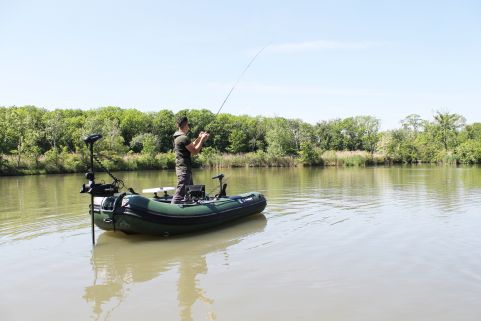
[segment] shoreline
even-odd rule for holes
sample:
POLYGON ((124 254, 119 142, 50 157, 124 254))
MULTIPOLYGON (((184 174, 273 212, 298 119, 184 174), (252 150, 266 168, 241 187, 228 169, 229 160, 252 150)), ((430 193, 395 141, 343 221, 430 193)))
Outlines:
MULTIPOLYGON (((362 151, 327 151, 307 162, 299 156, 276 156, 265 153, 219 154, 199 155, 194 158, 194 168, 284 168, 307 167, 365 167, 388 166, 401 166, 406 165, 411 166, 424 165, 443 166, 447 165, 456 166, 463 165, 453 162, 409 163, 391 160, 380 154, 372 154, 362 151)), ((68 153, 65 158, 60 157, 56 160, 57 164, 52 164, 46 159, 41 159, 36 162, 23 162, 20 168, 9 166, 0 170, 0 177, 17 176, 64 174, 72 174, 85 173, 89 167, 85 161, 84 155, 68 153)), ((113 155, 101 160, 104 166, 111 171, 118 172, 146 171, 151 170, 175 170, 175 156, 171 153, 160 153, 156 155, 129 154, 122 157, 113 155)), ((104 172, 101 168, 96 166, 95 172, 104 172)))

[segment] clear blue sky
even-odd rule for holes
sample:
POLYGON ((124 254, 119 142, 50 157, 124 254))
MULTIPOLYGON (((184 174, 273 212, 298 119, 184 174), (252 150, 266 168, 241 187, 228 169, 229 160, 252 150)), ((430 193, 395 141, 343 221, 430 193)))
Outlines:
POLYGON ((0 105, 6 106, 31 104, 48 108, 78 108, 87 109, 110 105, 149 111, 163 109, 206 108, 216 112, 232 85, 250 60, 260 48, 269 45, 247 72, 223 109, 226 113, 298 118, 310 122, 360 115, 373 115, 381 120, 383 129, 399 127, 399 120, 414 112, 429 120, 436 110, 458 113, 467 118, 468 123, 481 122, 481 1, 372 1, 368 0, 304 1, 127 1, 52 1, 0 0, 0 105))

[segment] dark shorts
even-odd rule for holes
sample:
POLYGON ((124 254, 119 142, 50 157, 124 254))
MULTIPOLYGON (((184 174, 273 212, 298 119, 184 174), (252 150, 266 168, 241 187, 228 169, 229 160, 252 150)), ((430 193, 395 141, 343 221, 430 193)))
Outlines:
POLYGON ((171 203, 173 204, 180 203, 184 200, 185 196, 186 185, 193 185, 193 182, 192 173, 190 170, 182 169, 176 169, 176 173, 178 181, 175 194, 174 195, 171 203))

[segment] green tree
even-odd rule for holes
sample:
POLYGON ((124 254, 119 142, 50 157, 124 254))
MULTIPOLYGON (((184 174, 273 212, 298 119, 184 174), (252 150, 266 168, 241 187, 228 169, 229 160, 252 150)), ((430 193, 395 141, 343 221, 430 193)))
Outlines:
POLYGON ((422 129, 424 121, 423 121, 419 115, 415 114, 411 114, 405 117, 401 122, 402 127, 409 132, 416 134, 422 129))
POLYGON ((218 114, 216 118, 212 121, 208 127, 210 134, 210 138, 206 142, 205 146, 208 147, 210 146, 221 152, 226 152, 229 145, 229 137, 231 133, 234 122, 234 116, 227 114, 218 114))
POLYGON ((333 143, 333 134, 332 129, 331 122, 326 121, 322 121, 317 123, 314 127, 315 139, 315 143, 323 150, 334 150, 333 143))
POLYGON ((456 149, 456 156, 459 162, 466 164, 477 164, 481 163, 481 141, 479 140, 469 139, 459 145, 456 149))
POLYGON ((119 121, 116 119, 104 119, 103 124, 102 132, 104 137, 103 138, 103 142, 105 142, 106 146, 108 152, 112 152, 118 154, 122 154, 126 152, 126 149, 124 143, 124 139, 121 134, 121 130, 119 125, 119 121))
POLYGON ((61 148, 66 147, 68 151, 73 152, 81 150, 85 145, 82 139, 84 134, 84 128, 88 114, 81 110, 78 109, 74 110, 62 110, 62 115, 63 121, 65 126, 63 130, 63 136, 61 140, 65 145, 61 148))
POLYGON ((4 157, 7 153, 9 153, 8 143, 7 130, 8 126, 7 125, 7 108, 3 107, 0 107, 0 173, 3 169, 3 168, 6 164, 4 157))
POLYGON ((63 119, 61 111, 56 110, 52 112, 48 112, 44 114, 43 121, 45 125, 45 137, 49 142, 52 148, 56 149, 59 142, 64 135, 65 126, 66 124, 63 119))
POLYGON ((275 156, 293 155, 297 153, 297 149, 295 143, 295 139, 293 135, 293 132, 289 126, 289 122, 285 118, 277 117, 270 120, 268 125, 268 129, 266 135, 266 141, 268 145, 267 152, 275 156))
POLYGON ((79 150, 84 154, 87 152, 83 138, 88 135, 97 133, 102 135, 103 139, 96 143, 95 147, 97 151, 105 151, 111 154, 122 154, 126 152, 126 147, 124 144, 124 140, 121 134, 121 130, 119 125, 119 121, 115 118, 104 118, 102 114, 98 113, 90 113, 86 119, 83 127, 80 132, 79 139, 80 146, 79 150))
POLYGON ((459 134, 459 141, 462 142, 469 140, 477 140, 481 141, 481 123, 473 123, 473 124, 465 126, 461 131, 459 134))
POLYGON ((148 113, 144 113, 135 109, 128 109, 121 112, 120 125, 121 133, 124 140, 127 145, 129 145, 133 137, 143 133, 152 132, 153 126, 151 116, 150 118, 148 113))
POLYGON ((351 151, 360 150, 362 149, 362 128, 360 128, 358 118, 353 117, 349 117, 342 120, 341 124, 342 144, 343 148, 342 149, 351 151))
POLYGON ((299 119, 288 119, 287 122, 287 127, 290 133, 290 136, 294 141, 295 150, 298 151, 301 149, 301 144, 304 142, 308 142, 310 143, 316 140, 315 136, 314 129, 310 124, 306 123, 299 119))
POLYGON ((42 120, 41 122, 42 116, 46 111, 34 106, 25 106, 21 107, 12 107, 6 118, 7 127, 6 130, 8 138, 12 143, 11 147, 14 148, 9 152, 17 156, 17 168, 20 167, 21 158, 24 156, 29 156, 35 159, 37 165, 38 163, 38 157, 42 151, 41 147, 44 134, 42 120))
POLYGON ((423 131, 418 134, 415 139, 414 142, 418 148, 419 156, 419 160, 424 163, 435 162, 439 162, 443 160, 445 150, 444 150, 442 142, 439 139, 439 129, 437 125, 433 123, 429 122, 425 122, 423 126, 423 131))
POLYGON ((434 117, 434 122, 435 138, 442 143, 443 147, 446 152, 451 148, 455 146, 457 142, 457 138, 459 130, 465 125, 465 118, 462 116, 457 114, 453 114, 446 112, 443 113, 439 111, 437 111, 434 117))
POLYGON ((264 117, 258 116, 254 118, 244 116, 245 118, 246 126, 248 134, 247 137, 248 141, 248 145, 249 151, 254 152, 260 150, 265 150, 266 144, 265 138, 267 129, 266 124, 266 120, 264 117))
POLYGON ((108 119, 112 119, 110 120, 116 119, 120 125, 123 115, 124 111, 122 108, 114 106, 106 106, 100 108, 89 111, 90 112, 98 116, 101 120, 108 119))
POLYGON ((214 121, 215 115, 210 111, 206 109, 196 110, 198 109, 191 109, 186 113, 189 120, 190 128, 193 136, 197 137, 201 131, 207 131, 210 124, 214 121))
POLYGON ((247 134, 245 129, 240 126, 239 126, 230 132, 228 140, 229 140, 229 147, 227 147, 227 151, 231 152, 232 153, 239 153, 246 152, 248 148, 247 139, 247 134))
POLYGON ((140 153, 153 156, 159 151, 160 143, 158 136, 151 133, 144 133, 136 136, 132 139, 131 144, 131 148, 136 152, 142 152, 140 153))
POLYGON ((371 156, 375 152, 377 144, 379 140, 379 120, 371 116, 359 116, 355 118, 359 129, 359 134, 361 137, 362 147, 361 149, 365 150, 371 153, 371 156))
POLYGON ((312 143, 308 141, 305 141, 301 143, 299 154, 302 162, 307 165, 314 165, 318 163, 319 161, 319 156, 314 147, 313 143, 312 143))
POLYGON ((173 135, 176 129, 175 118, 174 113, 169 110, 160 110, 159 112, 150 114, 149 115, 152 119, 152 133, 158 137, 160 146, 160 151, 165 152, 172 150, 173 146, 173 135))
POLYGON ((397 129, 393 130, 387 131, 379 135, 379 140, 377 146, 380 152, 384 154, 389 161, 392 162, 413 163, 417 162, 419 156, 417 147, 414 141, 409 139, 409 132, 405 129, 397 129))

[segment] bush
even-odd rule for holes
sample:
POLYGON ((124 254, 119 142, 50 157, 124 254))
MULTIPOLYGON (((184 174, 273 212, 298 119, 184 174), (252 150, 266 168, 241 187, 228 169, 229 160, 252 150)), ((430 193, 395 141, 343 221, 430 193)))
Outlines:
POLYGON ((8 167, 8 161, 2 157, 4 155, 0 156, 0 171, 4 170, 3 169, 8 167))
POLYGON ((324 166, 365 166, 370 165, 385 164, 385 156, 382 154, 371 154, 365 151, 326 151, 321 155, 324 166))
POLYGON ((57 149, 52 148, 45 153, 42 160, 43 162, 43 168, 44 166, 46 172, 49 173, 60 173, 64 171, 63 165, 62 167, 61 164, 61 159, 60 154, 57 149))
MULTIPOLYGON (((110 171, 117 171, 125 169, 127 167, 124 162, 123 157, 116 155, 109 154, 108 156, 98 156, 99 159, 104 167, 110 171)), ((94 161, 94 165, 97 171, 103 171, 103 170, 96 161, 95 163, 94 161)))
POLYGON ((447 152, 443 150, 443 151, 439 153, 439 156, 441 160, 439 162, 443 163, 444 164, 450 164, 454 165, 458 163, 457 157, 453 152, 449 151, 447 152))
POLYGON ((466 164, 470 164, 481 163, 481 142, 476 140, 468 140, 458 146, 455 152, 456 159, 461 163, 466 164))
POLYGON ((159 166, 158 161, 155 155, 150 154, 146 153, 142 153, 136 157, 137 168, 145 170, 146 169, 157 169, 159 166))
POLYGON ((249 153, 249 162, 248 166, 251 167, 264 167, 268 166, 267 163, 267 153, 261 150, 258 151, 254 153, 249 153))
POLYGON ((344 159, 344 166, 355 166, 359 167, 361 166, 365 166, 367 162, 367 159, 364 157, 360 155, 351 155, 353 156, 349 156, 344 159))
POLYGON ((136 154, 131 151, 130 150, 124 158, 124 163, 126 167, 125 169, 129 171, 134 171, 140 168, 138 168, 137 158, 138 154, 136 154))
POLYGON ((300 157, 300 161, 305 165, 316 165, 321 164, 323 163, 321 158, 320 158, 318 153, 310 142, 302 142, 300 146, 300 150, 299 153, 300 157))
POLYGON ((198 157, 196 157, 196 161, 202 166, 207 167, 218 167, 220 155, 214 148, 210 147, 204 147, 198 157))
POLYGON ((155 158, 157 163, 157 167, 164 169, 174 169, 175 167, 175 153, 171 152, 167 152, 169 153, 161 153, 157 154, 155 158))

